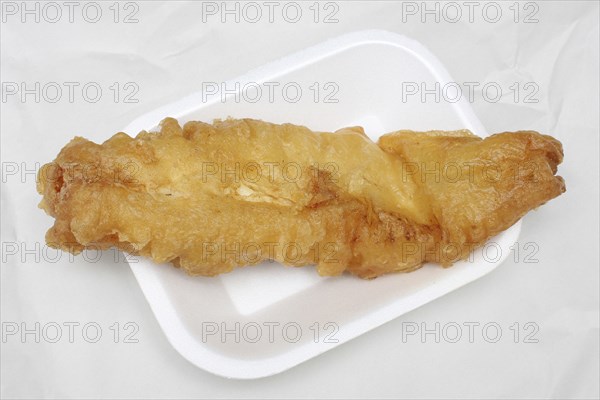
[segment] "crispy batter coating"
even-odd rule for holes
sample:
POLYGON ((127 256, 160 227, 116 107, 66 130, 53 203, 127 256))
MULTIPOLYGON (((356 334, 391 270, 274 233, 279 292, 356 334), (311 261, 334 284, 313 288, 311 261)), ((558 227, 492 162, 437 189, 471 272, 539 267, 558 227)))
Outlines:
POLYGON ((78 136, 65 146, 54 162, 42 166, 38 178, 38 192, 44 196, 39 206, 56 219, 46 236, 48 245, 76 253, 88 247, 101 248, 116 247, 151 258, 158 263, 169 262, 193 275, 212 276, 269 259, 293 266, 315 264, 320 275, 337 275, 345 271, 367 279, 391 272, 409 272, 430 261, 446 266, 466 257, 477 246, 514 224, 522 215, 566 191, 563 179, 555 174, 563 156, 561 143, 554 138, 531 131, 497 134, 482 140, 468 131, 394 132, 383 136, 374 144, 360 127, 345 128, 332 133, 314 132, 305 127, 288 124, 279 125, 251 119, 216 120, 211 124, 189 121, 182 129, 176 120, 167 117, 158 133, 142 132, 133 138, 121 132, 99 145, 78 136))

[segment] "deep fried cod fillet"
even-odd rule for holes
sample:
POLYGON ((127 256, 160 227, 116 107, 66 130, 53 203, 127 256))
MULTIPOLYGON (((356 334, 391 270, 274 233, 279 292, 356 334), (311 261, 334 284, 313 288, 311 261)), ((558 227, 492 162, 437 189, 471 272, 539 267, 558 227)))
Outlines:
POLYGON ((381 137, 377 144, 371 141, 360 127, 345 128, 332 133, 314 132, 305 127, 288 124, 279 125, 251 119, 216 120, 211 124, 190 121, 181 128, 176 119, 166 118, 158 133, 142 132, 133 138, 121 132, 99 145, 78 136, 65 146, 54 162, 42 166, 38 178, 38 192, 44 196, 39 206, 56 219, 46 236, 48 245, 75 253, 89 247, 106 248, 113 246, 151 258, 157 263, 170 262, 193 275, 212 276, 269 259, 293 266, 315 264, 320 275, 337 275, 345 271, 367 279, 391 272, 409 272, 430 261, 446 266, 467 257, 473 249, 518 221, 524 214, 566 191, 563 179, 555 175, 563 156, 561 143, 554 138, 531 131, 496 134, 483 140, 467 131, 394 132, 381 137))

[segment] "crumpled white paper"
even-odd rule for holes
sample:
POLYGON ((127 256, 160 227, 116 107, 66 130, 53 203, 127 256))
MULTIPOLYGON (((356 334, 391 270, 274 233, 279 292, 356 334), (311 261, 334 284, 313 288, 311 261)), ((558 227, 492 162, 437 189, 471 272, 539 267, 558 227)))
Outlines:
POLYGON ((224 13, 221 3, 76 2, 72 9, 59 2, 56 7, 40 2, 2 2, 1 97, 2 219, 1 318, 2 322, 1 389, 2 397, 288 397, 378 397, 598 397, 598 88, 598 4, 591 2, 507 2, 485 3, 357 2, 301 3, 302 17, 293 23, 295 6, 285 2, 277 3, 270 23, 267 6, 258 2, 261 20, 243 3, 227 3, 232 14, 224 13), (36 207, 40 199, 35 189, 35 169, 53 159, 63 145, 76 134, 101 142, 145 112, 202 89, 202 82, 221 82, 290 53, 346 32, 376 28, 400 33, 420 41, 441 60, 459 85, 478 83, 472 107, 490 132, 531 129, 551 134, 564 142, 565 160, 558 170, 567 182, 567 193, 525 217, 518 252, 494 273, 283 374, 251 382, 224 380, 191 366, 167 343, 121 253, 113 252, 74 258, 45 248, 43 237, 52 220, 36 207), (453 343, 443 336, 437 344, 434 335, 401 337, 409 327, 462 326, 471 323, 499 325, 503 339, 493 344, 481 336, 453 343), (482 97, 481 87, 501 87, 503 94, 496 102, 482 97))

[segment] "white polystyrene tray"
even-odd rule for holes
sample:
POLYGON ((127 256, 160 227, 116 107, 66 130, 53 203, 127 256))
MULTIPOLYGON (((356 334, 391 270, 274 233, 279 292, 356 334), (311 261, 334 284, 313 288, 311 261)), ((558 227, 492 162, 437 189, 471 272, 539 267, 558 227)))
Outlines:
MULTIPOLYGON (((214 278, 190 277, 169 265, 157 265, 143 258, 134 258, 130 265, 157 319, 171 344, 194 365, 221 376, 248 379, 268 376, 288 369, 483 276, 498 266, 509 253, 509 248, 518 238, 520 222, 495 238, 486 259, 481 251, 476 251, 471 261, 460 262, 447 270, 430 264, 411 274, 394 274, 367 281, 347 275, 330 278, 319 277, 314 267, 294 268, 272 263, 245 268, 214 278), (232 333, 220 336, 223 328, 239 333, 239 339, 232 333), (330 321, 339 329, 325 341, 326 335, 334 332, 334 325, 325 326, 330 321), (315 323, 319 324, 320 335, 315 341, 315 323), (262 337, 254 343, 259 328, 262 337), (218 328, 219 334, 209 333, 218 328), (499 247, 501 256, 495 254, 499 247)), ((304 125, 319 131, 331 131, 345 126, 362 125, 373 141, 386 132, 405 128, 417 130, 466 128, 483 137, 487 133, 464 98, 457 102, 422 102, 414 96, 408 102, 401 99, 402 82, 452 82, 448 73, 436 58, 420 44, 403 36, 382 31, 362 31, 341 36, 264 66, 227 83, 228 88, 251 82, 296 82, 305 89, 315 82, 334 82, 338 85, 337 103, 314 102, 313 92, 307 93, 296 103, 263 97, 257 102, 237 101, 231 94, 223 102, 219 96, 208 97, 198 93, 144 115, 129 125, 124 131, 130 134, 153 128, 167 115, 183 121, 195 120, 210 121, 215 118, 248 117, 279 123, 288 122, 304 125)))

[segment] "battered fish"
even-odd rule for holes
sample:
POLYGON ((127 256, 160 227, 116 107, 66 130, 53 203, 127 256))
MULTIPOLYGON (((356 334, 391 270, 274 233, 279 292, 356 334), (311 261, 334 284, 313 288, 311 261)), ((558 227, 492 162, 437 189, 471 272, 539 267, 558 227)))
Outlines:
POLYGON ((414 271, 428 261, 447 266, 468 256, 473 249, 517 222, 524 214, 566 191, 563 179, 555 175, 563 157, 562 144, 554 138, 531 131, 498 134, 482 139, 465 130, 420 132, 398 131, 383 136, 374 144, 359 126, 341 129, 333 133, 314 132, 305 127, 288 124, 279 125, 251 119, 216 120, 211 124, 190 121, 181 128, 174 118, 163 119, 158 133, 143 131, 133 138, 121 132, 99 145, 78 136, 65 146, 54 162, 44 165, 38 176, 38 192, 44 196, 39 206, 56 220, 46 235, 47 244, 76 254, 87 248, 107 248, 113 246, 151 258, 158 263, 169 262, 192 275, 212 276, 269 259, 293 266, 316 264, 319 275, 337 275, 347 271, 363 278, 373 278, 386 273, 414 271))

